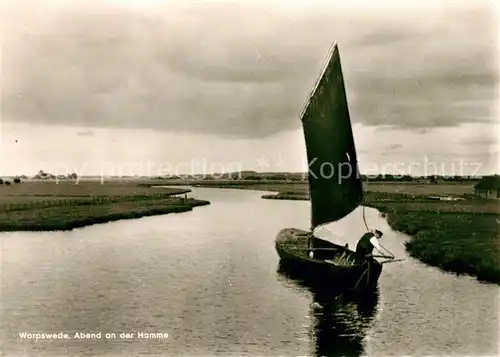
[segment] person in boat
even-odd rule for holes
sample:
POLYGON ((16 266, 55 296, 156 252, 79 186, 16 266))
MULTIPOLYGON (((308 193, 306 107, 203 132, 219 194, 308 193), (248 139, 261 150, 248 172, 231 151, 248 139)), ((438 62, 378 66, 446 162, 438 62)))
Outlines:
POLYGON ((307 237, 308 253, 308 255, 311 259, 314 258, 313 244, 313 240, 314 236, 313 233, 314 229, 312 227, 307 237))
POLYGON ((370 230, 361 237, 358 242, 356 248, 356 255, 361 259, 365 259, 373 255, 373 248, 377 249, 383 257, 387 258, 394 259, 394 255, 385 248, 379 244, 379 240, 383 235, 382 231, 376 230, 370 230), (389 256, 384 253, 384 251, 390 254, 389 256))

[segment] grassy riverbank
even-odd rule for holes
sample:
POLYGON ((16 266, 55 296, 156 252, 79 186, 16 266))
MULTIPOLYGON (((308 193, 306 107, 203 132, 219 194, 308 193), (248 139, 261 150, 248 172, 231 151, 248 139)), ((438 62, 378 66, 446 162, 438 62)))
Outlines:
POLYGON ((366 204, 386 214, 389 225, 396 230, 410 235, 412 239, 406 243, 407 250, 411 256, 423 262, 457 274, 468 274, 476 277, 480 280, 500 284, 500 215, 498 201, 487 199, 470 199, 462 201, 431 201, 423 197, 410 200, 404 197, 397 200, 379 201, 375 200, 366 204))
POLYGON ((382 210, 386 210, 388 222, 393 229, 409 234, 413 238, 405 244, 409 254, 423 262, 458 274, 469 274, 476 277, 480 280, 500 284, 500 240, 498 231, 500 214, 491 213, 471 212, 452 212, 414 211, 398 208, 378 207, 375 203, 374 206, 382 210))
MULTIPOLYGON (((500 208, 498 200, 486 199, 477 199, 472 197, 472 184, 435 184, 389 183, 365 183, 365 205, 376 208, 385 214, 392 228, 412 236, 406 247, 409 254, 423 262, 457 274, 469 274, 476 277, 480 280, 500 284, 500 208), (456 201, 441 200, 437 196, 455 196, 463 199, 456 201)), ((286 184, 275 182, 248 182, 242 183, 222 182, 218 183, 199 183, 200 186, 247 189, 277 192, 262 196, 268 199, 309 200, 307 183, 298 183, 286 184)))
POLYGON ((183 212, 191 210, 195 207, 209 204, 209 202, 184 197, 190 190, 182 189, 138 187, 137 182, 116 181, 103 184, 99 182, 81 182, 77 184, 66 182, 59 183, 51 182, 26 182, 8 186, 0 185, 0 231, 43 231, 68 230, 93 224, 162 214, 183 212))

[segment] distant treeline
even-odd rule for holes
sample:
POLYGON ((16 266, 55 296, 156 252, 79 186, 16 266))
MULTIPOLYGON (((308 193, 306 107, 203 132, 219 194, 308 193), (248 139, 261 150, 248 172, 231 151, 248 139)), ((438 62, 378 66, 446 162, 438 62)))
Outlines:
POLYGON ((421 176, 399 175, 388 174, 382 175, 380 174, 376 176, 368 175, 362 175, 362 180, 367 181, 405 181, 409 182, 414 181, 437 182, 452 182, 475 181, 479 181, 482 177, 472 176, 460 176, 456 175, 452 176, 436 175, 421 176))
MULTIPOLYGON (((31 177, 29 177, 25 175, 19 175, 12 178, 13 183, 20 183, 25 180, 29 179, 44 180, 75 180, 79 177, 78 176, 75 172, 65 175, 56 175, 39 170, 39 172, 35 175, 31 177)), ((10 181, 8 179, 0 178, 0 184, 10 184, 10 181)))
MULTIPOLYGON (((175 180, 247 180, 251 181, 268 180, 291 181, 299 182, 308 180, 308 174, 304 172, 293 172, 289 173, 283 172, 270 172, 242 171, 241 172, 183 175, 141 176, 113 176, 107 177, 113 179, 132 179, 175 180)), ((377 175, 361 175, 362 181, 376 182, 380 181, 411 182, 424 182, 428 183, 449 182, 480 181, 481 176, 461 176, 457 175, 451 176, 440 175, 412 176, 408 174, 379 174, 377 175)), ((65 175, 54 175, 41 170, 34 176, 30 179, 45 180, 76 180, 80 177, 76 173, 72 173, 65 175)), ((14 177, 13 182, 18 183, 29 178, 24 175, 14 177)), ((99 176, 83 176, 79 179, 92 178, 99 178, 99 176)), ((6 179, 0 180, 0 184, 7 183, 6 179)))
MULTIPOLYGON (((307 181, 308 177, 307 173, 269 173, 247 172, 236 172, 232 173, 208 174, 173 176, 158 176, 152 178, 162 180, 166 179, 177 180, 225 180, 273 180, 296 181, 307 181)), ((373 182, 382 181, 411 182, 426 182, 430 183, 445 182, 479 181, 482 177, 474 176, 449 176, 439 175, 417 176, 406 175, 384 174, 380 174, 376 175, 361 175, 362 181, 369 181, 373 182)))

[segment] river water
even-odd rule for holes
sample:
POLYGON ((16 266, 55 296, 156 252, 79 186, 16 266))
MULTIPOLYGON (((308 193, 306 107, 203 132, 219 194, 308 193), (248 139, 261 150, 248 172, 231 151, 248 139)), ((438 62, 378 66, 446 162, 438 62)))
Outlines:
MULTIPOLYGON (((404 247, 406 236, 392 231, 376 210, 366 209, 368 225, 384 230, 384 245, 405 261, 385 265, 375 294, 361 301, 341 298, 326 300, 279 271, 278 257, 274 249, 274 239, 279 230, 286 227, 307 228, 309 221, 309 202, 260 199, 262 192, 225 189, 194 188, 192 196, 211 201, 212 205, 196 208, 191 212, 127 220, 92 226, 67 232, 1 233, 2 353, 7 356, 88 356, 249 355, 253 356, 346 355, 393 356, 498 355, 499 309, 499 288, 495 285, 482 284, 468 277, 458 277, 424 265, 406 255, 404 247), (19 338, 21 333, 68 333, 69 340, 37 340, 19 338), (101 333, 101 339, 74 339, 75 332, 101 333), (167 338, 138 338, 138 332, 167 333, 167 338), (121 333, 135 334, 121 338, 121 333)), ((341 222, 329 225, 329 231, 321 233, 334 241, 354 245, 364 230, 361 210, 357 210, 341 222)))

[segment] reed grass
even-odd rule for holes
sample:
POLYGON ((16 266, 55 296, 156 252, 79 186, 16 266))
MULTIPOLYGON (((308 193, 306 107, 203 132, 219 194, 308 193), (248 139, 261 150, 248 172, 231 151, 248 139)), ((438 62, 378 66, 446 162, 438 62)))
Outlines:
POLYGON ((479 280, 493 283, 500 284, 500 238, 499 229, 500 215, 493 213, 469 212, 445 212, 405 210, 401 208, 388 209, 383 207, 387 215, 388 222, 393 229, 411 235, 412 239, 406 243, 406 248, 410 255, 427 264, 438 267, 446 271, 474 276, 479 280))
POLYGON ((337 257, 333 260, 336 264, 341 265, 349 266, 353 265, 356 261, 354 257, 353 258, 351 254, 344 252, 339 256, 337 257))
POLYGON ((112 204, 96 204, 76 207, 58 206, 35 210, 28 210, 0 212, 0 231, 46 231, 69 230, 98 223, 102 223, 126 219, 138 218, 147 216, 171 213, 177 213, 189 211, 194 207, 209 204, 209 201, 204 201, 192 199, 185 201, 181 199, 161 199, 154 202, 142 201, 117 202, 112 204))

